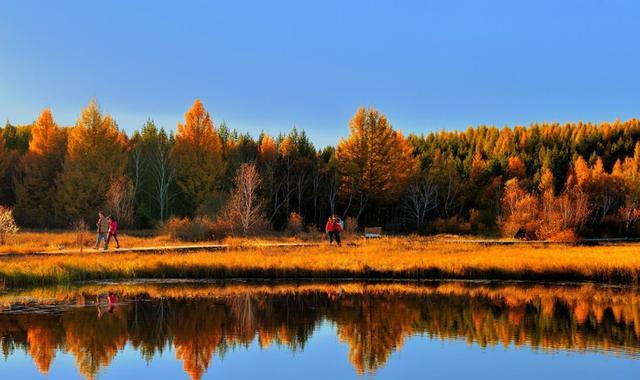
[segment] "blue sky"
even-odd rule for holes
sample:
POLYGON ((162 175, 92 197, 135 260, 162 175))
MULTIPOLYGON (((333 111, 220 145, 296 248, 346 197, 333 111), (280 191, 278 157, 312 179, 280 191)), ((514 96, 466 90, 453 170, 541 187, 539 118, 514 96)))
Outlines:
POLYGON ((333 144, 348 133, 348 120, 359 106, 374 106, 386 113, 393 125, 406 133, 461 128, 481 124, 509 125, 545 121, 598 121, 633 118, 640 115, 640 2, 632 0, 430 1, 240 1, 63 1, 0 0, 0 122, 31 123, 43 107, 51 107, 59 124, 71 125, 92 96, 128 132, 139 128, 149 116, 168 129, 174 129, 196 97, 201 98, 217 124, 223 120, 231 127, 257 135, 261 129, 273 134, 297 126, 307 131, 317 146, 333 144))

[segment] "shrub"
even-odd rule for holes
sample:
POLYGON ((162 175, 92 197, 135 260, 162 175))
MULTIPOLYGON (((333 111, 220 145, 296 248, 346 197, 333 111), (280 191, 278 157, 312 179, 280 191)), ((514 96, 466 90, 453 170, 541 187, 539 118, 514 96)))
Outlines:
POLYGON ((233 231, 230 220, 218 217, 212 221, 208 222, 209 232, 211 238, 217 240, 221 240, 231 235, 233 231))
POLYGON ((238 237, 228 236, 230 237, 225 237, 222 243, 227 245, 230 249, 239 249, 243 247, 244 239, 239 237, 238 237))
POLYGON ((549 240, 559 242, 568 242, 573 243, 578 241, 578 237, 574 230, 568 229, 567 229, 554 233, 553 235, 549 236, 549 240))
POLYGON ((165 233, 169 234, 171 238, 179 240, 190 241, 204 241, 223 238, 229 234, 230 228, 228 224, 223 220, 219 219, 214 221, 206 216, 201 216, 193 219, 183 218, 172 218, 165 222, 163 229, 165 233))
POLYGON ((471 223, 464 220, 455 216, 450 218, 439 218, 430 223, 428 227, 429 230, 436 233, 446 233, 463 234, 467 234, 471 232, 472 228, 471 223))
POLYGON ((347 217, 344 222, 344 232, 348 234, 354 234, 358 228, 357 219, 352 217, 347 217))
POLYGON ((289 234, 296 235, 300 233, 304 230, 304 221, 303 217, 299 214, 295 212, 292 212, 289 216, 288 218, 286 230, 289 234))
POLYGON ((0 205, 0 244, 4 244, 7 237, 15 234, 19 231, 18 227, 13 216, 13 211, 6 207, 0 205))

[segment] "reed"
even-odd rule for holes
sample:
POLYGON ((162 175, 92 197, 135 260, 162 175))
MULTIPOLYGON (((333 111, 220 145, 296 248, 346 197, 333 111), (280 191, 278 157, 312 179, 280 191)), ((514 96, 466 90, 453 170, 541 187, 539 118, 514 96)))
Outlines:
POLYGON ((322 278, 329 279, 352 278, 435 279, 489 279, 547 281, 588 281, 621 284, 640 285, 640 244, 633 244, 587 247, 583 246, 549 245, 487 246, 471 243, 447 243, 416 237, 392 237, 371 241, 361 241, 349 246, 335 247, 325 244, 315 247, 281 249, 250 247, 238 244, 239 248, 221 252, 165 253, 94 253, 42 256, 12 256, 0 258, 0 281, 8 287, 73 283, 79 281, 108 279, 167 278, 215 279, 234 278, 322 278))

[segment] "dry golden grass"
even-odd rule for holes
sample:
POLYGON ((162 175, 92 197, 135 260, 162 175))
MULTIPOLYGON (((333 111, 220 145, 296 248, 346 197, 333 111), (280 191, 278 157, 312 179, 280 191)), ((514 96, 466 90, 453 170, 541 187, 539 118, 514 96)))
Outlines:
MULTIPOLYGON (((54 252, 64 250, 79 250, 76 233, 69 231, 22 231, 17 234, 8 238, 6 244, 0 246, 0 254, 24 254, 54 252)), ((196 242, 185 242, 171 238, 168 234, 160 234, 153 231, 139 231, 133 232, 123 231, 117 235, 123 248, 148 247, 160 247, 199 244, 196 242)), ((228 237, 216 243, 227 244, 236 247, 259 244, 290 242, 313 241, 318 241, 318 234, 304 234, 297 237, 286 237, 278 235, 270 235, 253 238, 228 237)), ((86 232, 84 248, 90 252, 95 245, 96 237, 94 233, 86 232)), ((110 248, 116 247, 113 239, 110 244, 110 248)))
POLYGON ((0 258, 0 279, 9 287, 38 284, 70 283, 76 281, 99 279, 170 278, 232 278, 236 277, 257 278, 433 278, 592 281, 625 284, 640 284, 640 244, 628 244, 588 247, 584 246, 540 245, 487 246, 471 243, 445 243, 417 237, 394 237, 370 241, 359 240, 351 246, 331 247, 324 243, 319 246, 286 249, 262 248, 247 248, 245 244, 235 243, 240 248, 219 252, 171 253, 90 253, 49 256, 13 256, 0 258))
MULTIPOLYGON (((75 232, 67 231, 23 231, 13 236, 9 237, 6 245, 0 245, 0 253, 28 253, 63 250, 70 249, 79 249, 77 242, 77 236, 75 232)), ((155 246, 176 243, 176 241, 170 239, 168 235, 162 235, 146 233, 134 234, 124 231, 118 234, 118 238, 123 246, 155 246)), ((91 249, 95 244, 95 234, 87 232, 85 235, 85 249, 91 249)), ((112 240, 111 244, 115 247, 115 242, 112 240)))

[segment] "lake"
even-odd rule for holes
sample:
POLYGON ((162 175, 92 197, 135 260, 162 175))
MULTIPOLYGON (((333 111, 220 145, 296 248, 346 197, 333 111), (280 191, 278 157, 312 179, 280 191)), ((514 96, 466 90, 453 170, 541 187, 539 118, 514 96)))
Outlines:
POLYGON ((197 379, 344 379, 357 378, 404 379, 430 378, 518 379, 628 379, 640 376, 640 291, 636 288, 592 285, 477 282, 254 282, 232 281, 225 282, 142 281, 91 283, 75 286, 0 291, 1 378, 102 379, 146 378, 197 379), (107 304, 107 294, 111 293, 113 304, 107 304))

